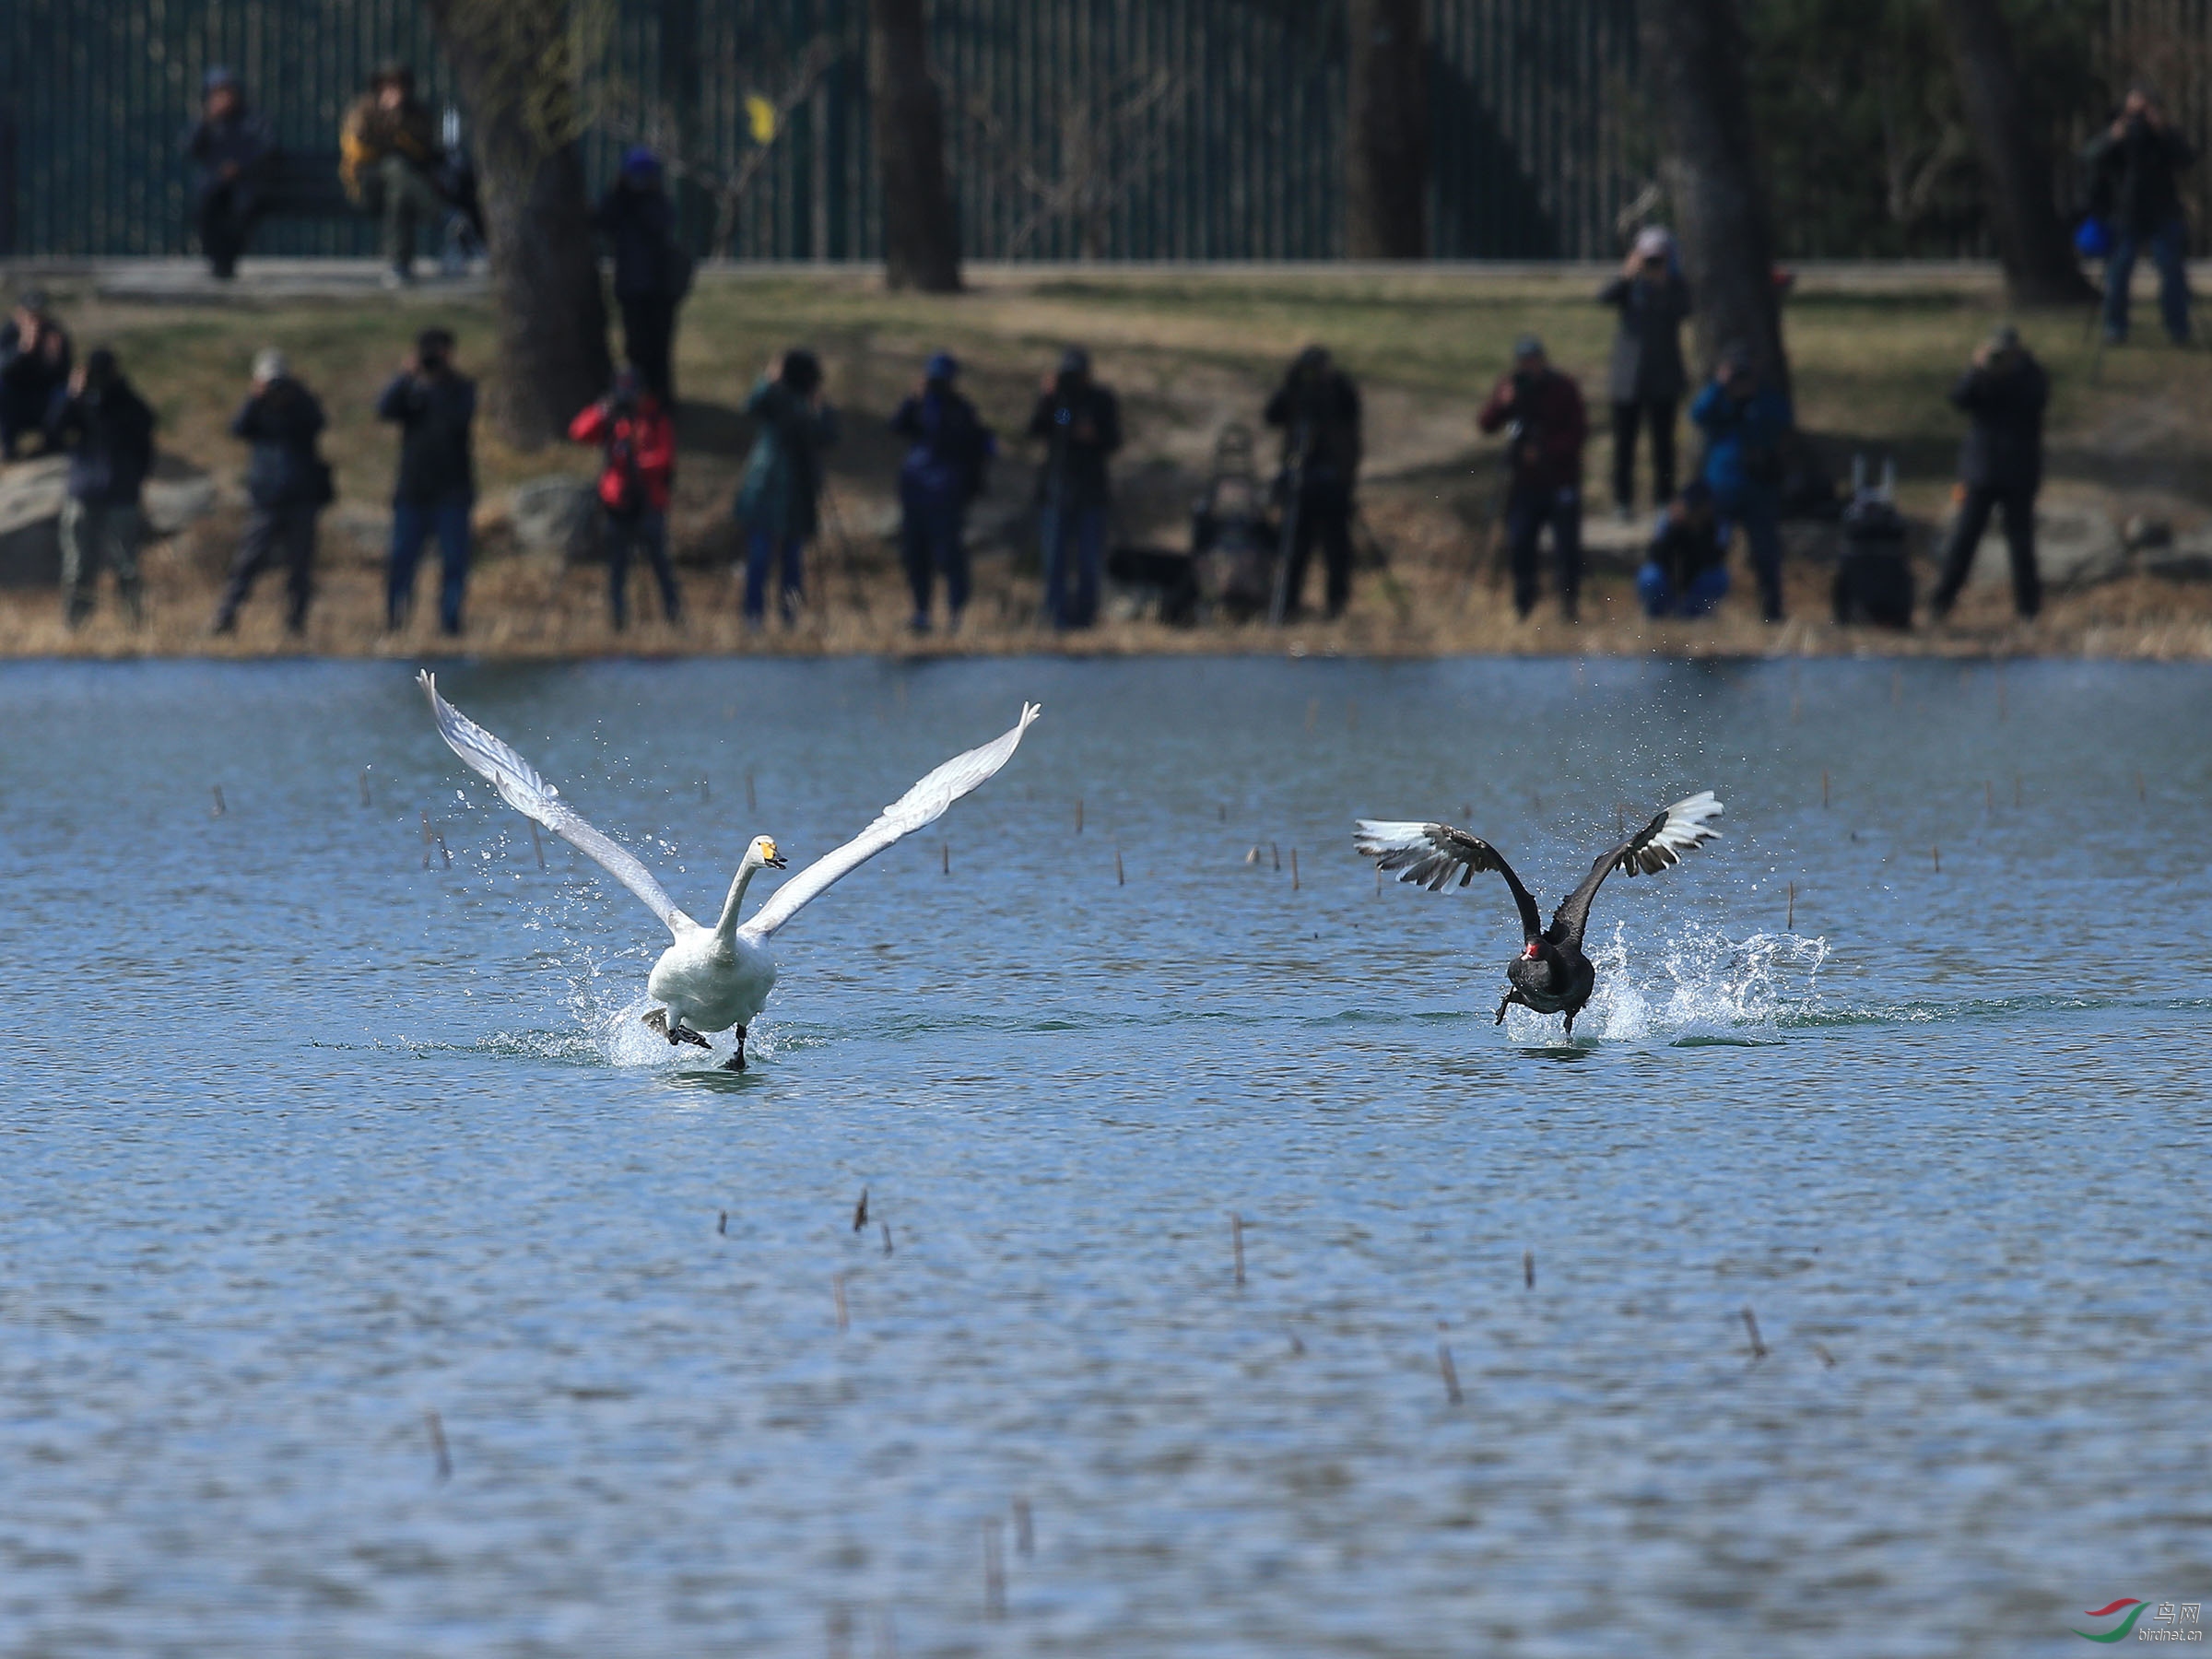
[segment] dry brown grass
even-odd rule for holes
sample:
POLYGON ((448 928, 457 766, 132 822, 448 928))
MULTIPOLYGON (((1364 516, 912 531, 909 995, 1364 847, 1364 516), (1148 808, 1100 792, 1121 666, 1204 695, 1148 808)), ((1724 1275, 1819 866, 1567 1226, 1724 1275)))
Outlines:
MULTIPOLYGON (((1498 484, 1494 446, 1475 438, 1469 418, 1516 334, 1534 326, 1590 388, 1600 377, 1609 326, 1587 275, 1504 277, 1417 271, 1389 276, 1316 272, 982 274, 975 292, 950 300, 880 293, 859 276, 708 277, 687 312, 678 369, 688 406, 676 523, 691 619, 678 631, 654 621, 641 586, 626 636, 606 626, 602 573, 514 553, 499 514, 503 487, 547 471, 590 472, 588 453, 518 454, 484 442, 485 538, 472 587, 467 652, 513 657, 713 653, 1303 652, 1401 655, 1500 652, 1702 654, 2013 652, 2165 657, 2212 655, 2212 591, 2138 578, 2057 597, 2033 628, 2011 624, 2001 588, 1971 587, 1949 629, 1899 637, 1828 627, 1824 571, 1793 572, 1790 625, 1759 624, 1742 590, 1708 622, 1655 625, 1641 618, 1624 577, 1594 577, 1580 627, 1513 618, 1488 557, 1498 484), (969 626, 956 641, 910 639, 902 582, 882 540, 897 451, 881 424, 927 350, 947 346, 968 362, 971 391, 1000 430, 1019 429, 1039 374, 1067 339, 1084 339, 1129 406, 1120 529, 1124 538, 1181 545, 1182 514, 1219 426, 1252 418, 1284 358, 1312 338, 1328 341, 1368 388, 1371 431, 1367 516, 1393 553, 1388 574, 1362 576, 1352 614, 1338 624, 1191 630, 1123 620, 1061 641, 1035 626, 1037 584, 1001 543, 982 553, 969 626), (797 629, 748 634, 737 618, 727 511, 748 435, 734 409, 771 351, 800 339, 822 350, 851 434, 833 464, 831 528, 813 558, 813 609, 797 629)), ((447 648, 422 616, 410 635, 383 636, 377 542, 394 443, 368 408, 414 330, 433 317, 458 324, 464 363, 480 358, 488 328, 478 305, 426 294, 386 300, 186 309, 74 301, 80 338, 111 340, 162 414, 164 446, 234 484, 241 455, 223 429, 256 347, 281 345, 331 407, 342 504, 326 525, 320 600, 304 642, 283 637, 272 578, 230 640, 204 631, 238 519, 235 504, 147 554, 151 619, 134 632, 105 612, 77 634, 62 629, 50 594, 0 594, 0 654, 438 655, 447 648)), ((1841 454, 1856 447, 1897 455, 1910 510, 1939 512, 1959 429, 1940 393, 1999 311, 1986 283, 1900 276, 1886 282, 1806 278, 1789 321, 1803 418, 1841 454)), ((2140 510, 2188 525, 2212 509, 2212 383, 2198 357, 2143 346, 2097 359, 2076 316, 2028 318, 2026 331, 2056 376, 2052 440, 2053 489, 2121 514, 2140 510)), ((994 485, 1000 515, 1027 499, 1031 475, 1017 448, 994 485)), ((1589 457, 1594 481, 1606 465, 1602 434, 1589 457)))

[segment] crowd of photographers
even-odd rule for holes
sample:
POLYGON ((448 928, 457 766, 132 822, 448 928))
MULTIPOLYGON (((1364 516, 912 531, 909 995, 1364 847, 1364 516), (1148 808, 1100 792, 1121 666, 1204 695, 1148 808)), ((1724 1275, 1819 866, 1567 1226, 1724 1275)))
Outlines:
MULTIPOLYGON (((1740 531, 1765 620, 1784 618, 1782 525, 1796 441, 1791 402, 1746 352, 1730 348, 1694 394, 1681 343, 1692 300, 1672 235, 1656 226, 1640 232, 1621 271, 1596 297, 1617 318, 1606 373, 1615 513, 1633 524, 1639 446, 1648 453, 1653 523, 1635 591, 1651 617, 1702 618, 1729 593, 1728 550, 1740 531), (1700 441, 1689 477, 1677 488, 1677 428, 1684 403, 1700 441)), ((655 157, 632 148, 594 218, 610 248, 628 361, 606 397, 575 415, 568 435, 603 452, 595 489, 614 626, 628 625, 629 570, 641 556, 672 625, 684 614, 666 522, 677 462, 673 350, 677 310, 690 276, 655 157)), ((70 456, 61 537, 65 617, 73 628, 89 614, 103 569, 133 620, 142 613, 140 494, 152 465, 154 415, 107 349, 76 356, 44 295, 30 291, 0 329, 0 459, 30 435, 70 456)), ((1262 410, 1282 444, 1271 491, 1251 501, 1242 535, 1229 533, 1213 490, 1194 524, 1194 555, 1234 545, 1242 562, 1222 583, 1233 614, 1300 615, 1313 550, 1323 554, 1322 609, 1341 616, 1351 597, 1363 418, 1358 386, 1321 346, 1300 352, 1262 410)), ((1547 537, 1559 611, 1575 620, 1583 573, 1583 457, 1591 429, 1581 388, 1529 334, 1476 415, 1478 430, 1501 439, 1505 488, 1499 515, 1516 614, 1526 619, 1540 603, 1547 537)), ((393 630, 408 624, 422 552, 434 538, 440 551, 439 626, 461 634, 472 549, 474 382, 456 368, 451 333, 429 329, 376 402, 375 414, 399 430, 384 619, 393 630)), ((2002 524, 2018 615, 2035 617, 2042 600, 2033 535, 2049 378, 2015 331, 2004 326, 1984 342, 1949 394, 1970 428, 1961 453, 1959 501, 1930 606, 1939 621, 1952 609, 1993 515, 2002 524)), ((743 617, 754 627, 797 617, 838 421, 815 353, 794 348, 771 363, 744 403, 757 432, 734 509, 743 532, 743 617)), ((1045 378, 1025 429, 1040 461, 1036 516, 1044 621, 1055 630, 1085 629, 1098 618, 1112 524, 1111 459, 1123 443, 1121 404, 1077 347, 1045 378)), ((263 351, 230 431, 248 445, 249 518, 212 627, 228 633, 260 574, 285 571, 288 627, 303 630, 312 601, 316 518, 335 492, 318 445, 325 413, 277 351, 263 351)), ((900 543, 917 633, 930 630, 940 582, 946 628, 957 629, 971 594, 965 522, 999 450, 996 437, 959 387, 959 364, 939 351, 889 423, 907 447, 899 473, 900 543)), ((2194 155, 2140 87, 2086 153, 2096 188, 2109 274, 2102 320, 2108 342, 2126 337, 2126 276, 2140 253, 2159 266, 2161 321, 2182 344, 2190 329, 2177 173, 2194 155)), ((347 117, 340 162, 347 187, 380 216, 394 281, 406 279, 418 222, 452 209, 456 195, 410 74, 396 65, 382 71, 347 117)), ((188 150, 201 171, 196 224, 216 275, 230 276, 250 232, 272 146, 234 76, 215 69, 188 150)), ((1848 546, 1891 552, 1888 575, 1872 557, 1838 577, 1838 618, 1909 621, 1912 602, 1895 509, 1860 479, 1843 513, 1848 546)))

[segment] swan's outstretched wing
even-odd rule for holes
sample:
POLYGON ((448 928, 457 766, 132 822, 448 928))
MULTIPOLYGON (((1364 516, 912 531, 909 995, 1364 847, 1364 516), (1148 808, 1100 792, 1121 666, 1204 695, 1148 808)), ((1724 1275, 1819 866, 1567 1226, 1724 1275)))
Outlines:
POLYGON ((1524 925, 1524 937, 1535 937, 1541 930, 1540 914, 1533 897, 1496 849, 1477 837, 1447 825, 1410 821, 1358 820, 1354 846, 1360 855, 1376 857, 1381 870, 1399 872, 1399 881, 1425 885, 1431 892, 1442 889, 1457 871, 1461 887, 1465 887, 1477 870, 1500 872, 1512 891, 1524 925))
POLYGON ((1653 873, 1679 863, 1684 853, 1717 837, 1709 821, 1722 815, 1724 807, 1709 789, 1675 804, 1657 815, 1637 833, 1599 857, 1583 881, 1558 908, 1547 935, 1555 942, 1571 943, 1580 948, 1591 904, 1606 877, 1617 868, 1630 876, 1653 873))
POLYGON ((676 935, 694 924, 635 855, 582 819, 516 750, 456 710, 439 694, 433 676, 426 669, 418 676, 430 704, 441 737, 464 761, 490 782, 503 801, 586 853, 641 899, 676 935))
POLYGON ((784 883, 737 932, 757 941, 771 935, 814 898, 898 841, 936 820, 958 800, 989 780, 1010 759, 1029 724, 1039 716, 1041 706, 1024 703, 1018 724, 994 741, 957 756, 935 769, 881 813, 857 838, 821 858, 784 883))

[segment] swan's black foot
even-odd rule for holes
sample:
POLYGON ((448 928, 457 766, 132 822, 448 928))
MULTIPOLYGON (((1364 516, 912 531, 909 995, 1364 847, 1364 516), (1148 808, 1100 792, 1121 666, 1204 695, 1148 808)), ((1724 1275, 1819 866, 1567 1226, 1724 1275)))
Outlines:
POLYGON ((1494 1025, 1501 1025, 1505 1018, 1507 1009, 1515 999, 1509 994, 1500 1001, 1496 1013, 1494 1025))
POLYGON ((672 1047, 682 1042, 707 1049, 711 1045, 707 1038, 679 1022, 671 1026, 665 1009, 656 1008, 648 1011, 641 1018, 641 1023, 657 1034, 663 1035, 672 1047))
POLYGON ((1575 1015, 1571 1012, 1566 1015, 1564 1019, 1562 1035, 1563 1041, 1571 1041, 1575 1015))
POLYGON ((736 1072, 744 1072, 747 1068, 745 1053, 746 1031, 744 1028, 736 1028, 736 1048, 732 1057, 724 1063, 722 1069, 736 1072))

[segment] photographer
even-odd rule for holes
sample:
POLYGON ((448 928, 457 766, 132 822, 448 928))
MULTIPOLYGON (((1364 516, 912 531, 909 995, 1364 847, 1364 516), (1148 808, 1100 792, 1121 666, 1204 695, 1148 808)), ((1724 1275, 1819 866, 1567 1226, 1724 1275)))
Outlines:
POLYGON ((1787 396, 1764 385, 1751 359, 1742 351, 1725 353, 1712 382, 1702 390, 1691 407, 1691 419, 1707 436, 1708 449, 1702 474, 1722 519, 1724 546, 1737 523, 1744 526, 1751 561, 1760 590, 1763 619, 1778 623, 1783 619, 1780 503, 1785 466, 1782 445, 1794 424, 1787 396))
POLYGON ((1577 382, 1549 365, 1542 341, 1525 335, 1515 343, 1513 370, 1500 381, 1477 418, 1483 433, 1506 432, 1509 478, 1504 516, 1512 560, 1515 612, 1524 620, 1533 612, 1538 594, 1538 544, 1546 524, 1551 527, 1561 614, 1567 621, 1576 620, 1582 568, 1581 489, 1588 419, 1577 382))
POLYGON ((948 630, 957 630, 969 595, 970 579, 964 522, 969 506, 984 487, 989 461, 996 454, 996 439, 970 401, 954 388, 959 366, 948 352, 932 354, 918 390, 902 401, 890 422, 890 431, 911 442, 899 475, 902 558, 914 604, 910 630, 925 634, 931 627, 932 591, 936 571, 945 578, 948 630))
POLYGON ((444 158, 432 114, 416 97, 413 70, 402 63, 384 64, 344 118, 340 137, 340 179, 348 195, 367 212, 381 217, 387 287, 411 283, 418 227, 443 223, 449 206, 436 176, 444 158))
POLYGON ((2159 272, 2160 316, 2172 341, 2185 346, 2191 340, 2186 262, 2187 232, 2176 175, 2194 160, 2194 147, 2170 124, 2151 88, 2139 83, 2131 88, 2115 120, 2084 147, 2083 159, 2093 172, 2098 196, 2111 204, 2112 241, 2104 271, 2103 332, 2108 344, 2124 344, 2129 331, 2130 283, 2137 254, 2147 249, 2159 272))
POLYGON ((1078 347, 1066 350, 1054 375, 1047 379, 1027 429, 1029 436, 1044 441, 1049 448, 1041 476, 1041 539, 1043 555, 1044 608, 1054 629, 1086 629, 1095 622, 1100 589, 1109 492, 1108 460, 1122 444, 1118 401, 1112 392, 1092 381, 1089 355, 1078 347), (1077 560, 1074 594, 1066 593, 1070 547, 1077 560))
POLYGON ((1288 564, 1283 579, 1287 615, 1296 615, 1301 608, 1304 578, 1313 543, 1322 542, 1326 569, 1326 608, 1329 618, 1340 617, 1348 603, 1353 556, 1350 531, 1354 488, 1361 456, 1361 406, 1357 388, 1321 346, 1308 346, 1292 362, 1282 383, 1265 406, 1264 421, 1284 430, 1281 480, 1285 510, 1295 524, 1290 545, 1281 551, 1288 564))
POLYGON ((1661 512, 1645 559, 1637 575, 1638 594, 1648 617, 1698 618, 1712 612, 1727 592, 1731 582, 1725 562, 1726 547, 1709 486, 1695 480, 1661 512))
POLYGON ((1599 294, 1599 302, 1616 309, 1619 319, 1608 365, 1607 390, 1612 407, 1612 487, 1617 510, 1624 523, 1632 516, 1635 453, 1640 428, 1649 428, 1654 505, 1665 507, 1675 492, 1677 420, 1688 380, 1680 347, 1680 328, 1691 312, 1688 287, 1675 266, 1673 238, 1665 229, 1649 226, 1640 232, 1622 271, 1599 294))
POLYGON ((220 636, 235 630, 237 614, 263 570, 280 559, 288 571, 287 630, 295 637, 303 632, 312 597, 317 515, 333 498, 330 470, 317 452, 317 441, 325 425, 325 413, 312 394, 290 373, 283 353, 270 347, 254 358, 251 394, 231 422, 231 434, 252 444, 245 482, 252 507, 230 576, 219 601, 212 630, 220 636))
POLYGON ((73 371, 65 390, 54 400, 46 427, 48 445, 71 456, 60 523, 65 623, 74 629, 90 614, 101 565, 112 567, 129 620, 135 628, 143 620, 142 584, 136 554, 144 524, 140 506, 143 485, 152 467, 155 414, 124 376, 113 351, 99 347, 73 371))
POLYGON ((674 425, 654 394, 641 385, 639 371, 629 367, 618 372, 611 394, 579 413, 567 431, 571 441, 602 443, 606 461, 595 489, 604 518, 612 627, 618 632, 627 627, 628 577, 633 551, 641 547, 660 590, 665 619, 673 625, 680 619, 680 596, 668 555, 667 522, 676 457, 674 425))
POLYGON ((804 548, 816 533, 826 475, 823 453, 838 438, 836 413, 825 401, 823 365, 810 349, 794 348, 770 363, 744 406, 758 426, 737 500, 735 512, 746 528, 747 562, 743 610, 747 627, 758 629, 765 621, 767 587, 771 571, 780 582, 779 609, 786 628, 794 624, 804 593, 804 548))
POLYGON ((402 427, 402 444, 394 500, 393 537, 387 584, 387 629, 404 628, 411 613, 417 568, 426 541, 435 533, 441 551, 440 621, 448 636, 460 634, 470 554, 470 515, 475 497, 471 430, 477 402, 476 385, 453 368, 453 335, 442 328, 425 330, 397 376, 386 388, 375 406, 378 418, 402 427))
POLYGON ((2049 394, 2048 375, 2021 342, 2017 328, 2002 326, 1975 352, 1970 367, 1949 392, 1950 403, 1969 416, 1971 424, 1959 458, 1964 494, 1930 606, 1938 622, 1947 617, 1970 573, 1994 507, 2000 511, 2010 560, 2016 612, 2023 620, 2040 612, 2041 590, 2034 544, 2034 510, 2042 470, 2042 428, 2049 394))

